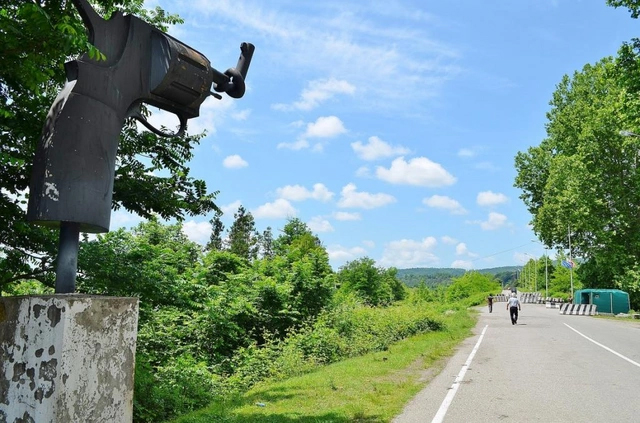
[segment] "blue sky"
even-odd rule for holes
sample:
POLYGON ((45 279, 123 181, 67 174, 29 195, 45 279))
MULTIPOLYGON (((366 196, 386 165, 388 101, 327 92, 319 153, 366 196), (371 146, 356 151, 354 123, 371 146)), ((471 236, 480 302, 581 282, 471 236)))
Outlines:
MULTIPOLYGON (((169 33, 207 56, 219 71, 235 65, 241 41, 253 42, 257 48, 249 71, 246 96, 240 100, 208 98, 202 106, 200 117, 189 122, 189 132, 208 131, 190 164, 192 176, 206 181, 210 191, 220 190, 216 203, 224 210, 227 229, 240 203, 253 214, 260 232, 270 225, 276 237, 289 216, 303 219, 324 242, 334 268, 366 255, 384 267, 457 267, 472 269, 523 264, 531 255, 540 256, 544 251, 529 227, 530 217, 514 187, 514 155, 543 140, 549 100, 562 76, 615 53, 622 42, 640 35, 640 26, 625 10, 607 7, 604 0, 575 1, 545 0, 352 1, 234 0, 153 0, 146 3, 183 16, 186 24, 171 28, 169 33)), ((205 244, 210 232, 209 215, 187 220, 183 228, 190 238, 205 244)), ((137 219, 120 211, 113 214, 111 228, 134 225, 137 219)), ((159 112, 154 118, 156 124, 168 122, 168 116, 159 112)))

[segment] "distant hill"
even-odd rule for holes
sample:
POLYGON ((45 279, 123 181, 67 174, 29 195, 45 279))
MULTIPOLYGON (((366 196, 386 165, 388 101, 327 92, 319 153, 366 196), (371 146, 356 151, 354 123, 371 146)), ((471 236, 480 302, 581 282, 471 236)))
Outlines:
MULTIPOLYGON (((419 285, 423 279, 427 286, 434 287, 440 285, 449 285, 453 278, 462 276, 467 271, 457 268, 411 268, 407 269, 398 269, 397 278, 407 286, 412 287, 419 285)), ((501 267, 472 270, 484 274, 489 274, 495 276, 505 286, 509 286, 515 281, 516 275, 516 271, 522 268, 518 266, 505 266, 501 267)))

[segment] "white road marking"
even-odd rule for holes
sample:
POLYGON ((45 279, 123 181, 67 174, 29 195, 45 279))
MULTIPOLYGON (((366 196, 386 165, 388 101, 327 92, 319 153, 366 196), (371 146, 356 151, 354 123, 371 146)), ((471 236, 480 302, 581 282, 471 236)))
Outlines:
POLYGON ((593 343, 614 354, 621 358, 638 367, 640 367, 640 363, 636 362, 633 360, 596 341, 583 334, 577 330, 565 323, 564 323, 566 326, 575 332, 593 343))
POLYGON ((478 349, 488 328, 487 324, 483 330, 480 337, 461 370, 455 379, 453 384, 431 423, 440 423, 442 422, 455 395, 478 349))

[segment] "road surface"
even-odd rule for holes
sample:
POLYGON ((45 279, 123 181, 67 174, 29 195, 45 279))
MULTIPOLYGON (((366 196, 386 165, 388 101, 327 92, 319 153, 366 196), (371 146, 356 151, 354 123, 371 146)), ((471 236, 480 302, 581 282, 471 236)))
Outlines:
POLYGON ((494 303, 493 314, 484 306, 473 336, 465 341, 440 374, 406 406, 402 414, 394 419, 392 423, 523 422, 640 422, 640 322, 617 321, 586 316, 560 315, 558 309, 547 309, 544 305, 523 304, 517 326, 512 326, 505 303, 494 303))

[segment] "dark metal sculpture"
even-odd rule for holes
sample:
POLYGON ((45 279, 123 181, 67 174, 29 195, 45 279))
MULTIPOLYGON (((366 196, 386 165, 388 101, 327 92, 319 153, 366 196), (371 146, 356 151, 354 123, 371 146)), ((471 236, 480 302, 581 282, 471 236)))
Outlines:
POLYGON ((116 154, 120 133, 126 118, 134 117, 152 131, 163 136, 179 136, 183 134, 188 120, 199 115, 199 107, 209 95, 221 98, 218 92, 224 92, 234 98, 243 97, 245 90, 245 80, 254 49, 253 44, 241 43, 241 54, 236 67, 222 73, 211 67, 209 60, 199 52, 134 16, 116 12, 107 20, 102 19, 86 0, 71 0, 78 10, 89 33, 89 41, 106 56, 106 60, 91 59, 87 54, 65 64, 67 82, 50 108, 35 157, 31 179, 27 219, 33 223, 60 228, 60 239, 56 278, 56 293, 71 293, 75 291, 79 232, 100 233, 109 231, 116 154), (173 113, 179 118, 180 127, 177 133, 164 133, 150 125, 139 111, 143 102, 173 113))

